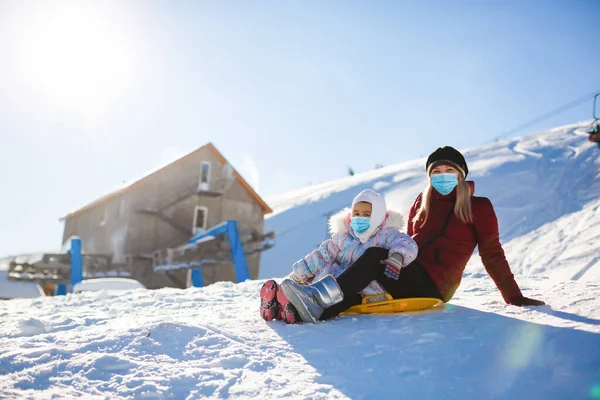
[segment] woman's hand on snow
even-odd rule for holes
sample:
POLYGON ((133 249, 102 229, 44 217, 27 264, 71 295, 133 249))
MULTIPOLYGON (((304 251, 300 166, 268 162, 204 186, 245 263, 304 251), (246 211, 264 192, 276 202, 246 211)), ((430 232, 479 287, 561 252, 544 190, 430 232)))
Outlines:
POLYGON ((397 280, 399 278, 400 270, 404 265, 404 261, 402 255, 398 253, 394 253, 385 260, 381 260, 381 264, 385 264, 385 268, 383 272, 387 277, 393 279, 397 280))
POLYGON ((521 295, 520 296, 516 296, 512 298, 509 300, 509 304, 517 306, 540 306, 545 305, 545 302, 538 300, 528 298, 521 295))

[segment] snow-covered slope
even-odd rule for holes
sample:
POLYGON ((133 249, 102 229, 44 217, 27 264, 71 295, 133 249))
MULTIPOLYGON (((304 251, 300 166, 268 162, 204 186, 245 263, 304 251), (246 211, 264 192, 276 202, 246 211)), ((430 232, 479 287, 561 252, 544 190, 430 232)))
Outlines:
MULTIPOLYGON (((559 277, 564 277, 564 265, 555 261, 567 258, 563 246, 569 245, 569 257, 578 261, 570 264, 574 275, 592 261, 591 249, 599 248, 600 214, 592 202, 600 198, 600 180, 597 175, 600 168, 600 152, 595 145, 587 141, 587 122, 500 142, 463 151, 470 168, 469 179, 475 180, 475 194, 491 198, 500 222, 501 239, 508 253, 508 259, 516 273, 542 273, 548 277, 560 269, 559 277), (544 257, 531 256, 543 251, 544 257), (525 242, 528 251, 523 253, 525 242)), ((312 250, 326 237, 327 214, 349 205, 352 199, 360 190, 371 188, 384 194, 389 206, 407 212, 418 193, 425 187, 427 180, 424 170, 425 159, 419 159, 326 183, 267 199, 275 213, 266 221, 267 227, 276 231, 277 245, 263 255, 260 273, 261 278, 282 277, 289 273, 291 264, 312 250)), ((600 277, 600 267, 596 268, 592 265, 581 277, 600 277)), ((477 257, 472 257, 473 268, 478 268, 477 257)))
MULTIPOLYGON (((567 214, 528 233, 513 239, 504 246, 513 271, 519 275, 531 275, 551 277, 556 280, 584 280, 600 282, 600 198, 586 203, 580 210, 567 214)), ((483 271, 483 265, 478 257, 472 257, 466 269, 468 271, 483 271)))
MULTIPOLYGON (((467 267, 460 289, 450 303, 428 312, 386 316, 345 316, 317 325, 286 325, 281 322, 265 323, 258 315, 260 281, 215 284, 205 288, 91 292, 48 298, 0 301, 0 398, 125 398, 332 399, 584 399, 600 399, 600 300, 598 245, 600 238, 600 150, 588 143, 580 124, 465 151, 478 194, 491 198, 497 209, 507 256, 525 296, 546 300, 547 306, 527 308, 506 306, 476 256, 467 267)), ((358 191, 369 187, 383 192, 391 206, 405 211, 426 182, 422 160, 416 160, 278 196, 268 202, 276 211, 266 224, 277 231, 277 246, 263 254, 262 277, 285 276, 293 263, 326 238, 326 214, 347 205, 358 191)))
POLYGON ((220 283, 201 289, 112 292, 91 292, 37 300, 13 300, 0 303, 0 398, 76 398, 95 399, 116 398, 135 399, 152 398, 197 399, 201 398, 256 399, 396 399, 587 399, 600 394, 600 309, 591 307, 600 291, 597 283, 572 281, 559 284, 543 278, 521 279, 526 295, 545 298, 552 306, 531 309, 506 306, 497 300, 496 290, 489 280, 473 277, 463 283, 465 288, 450 305, 429 312, 391 316, 342 317, 319 325, 286 325, 282 322, 266 323, 257 314, 259 281, 248 281, 240 284, 220 283))

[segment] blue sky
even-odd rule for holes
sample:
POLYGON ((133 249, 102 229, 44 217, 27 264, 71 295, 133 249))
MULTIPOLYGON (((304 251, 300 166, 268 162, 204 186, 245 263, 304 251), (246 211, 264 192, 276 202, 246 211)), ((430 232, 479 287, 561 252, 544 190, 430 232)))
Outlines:
MULTIPOLYGON (((437 146, 449 144, 461 148, 484 144, 525 121, 600 88, 600 33, 598 1, 370 1, 236 2, 232 1, 42 2, 8 0, 0 3, 0 145, 0 177, 3 189, 0 199, 0 256, 59 248, 62 231, 61 216, 162 163, 212 141, 244 177, 264 196, 345 176, 349 165, 357 172, 370 170, 377 164, 389 165, 426 155, 437 146)), ((590 101, 528 129, 524 133, 591 118, 590 101)))

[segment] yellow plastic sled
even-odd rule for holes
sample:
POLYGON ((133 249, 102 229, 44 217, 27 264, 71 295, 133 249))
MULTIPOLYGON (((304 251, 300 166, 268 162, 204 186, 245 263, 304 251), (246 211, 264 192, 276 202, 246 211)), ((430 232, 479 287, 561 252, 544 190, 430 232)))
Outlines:
POLYGON ((416 298, 394 299, 388 294, 383 295, 373 295, 364 297, 361 304, 353 306, 341 314, 364 314, 381 313, 385 314, 412 311, 418 311, 430 308, 441 302, 441 300, 436 298, 416 298), (375 301, 381 299, 385 296, 384 300, 375 301))

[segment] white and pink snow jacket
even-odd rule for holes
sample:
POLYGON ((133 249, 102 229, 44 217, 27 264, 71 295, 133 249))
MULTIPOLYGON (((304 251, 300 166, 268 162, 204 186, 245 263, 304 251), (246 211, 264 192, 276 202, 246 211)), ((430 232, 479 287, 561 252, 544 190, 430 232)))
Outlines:
MULTIPOLYGON (((299 283, 306 284, 319 279, 328 274, 338 277, 361 256, 369 247, 382 247, 390 250, 390 257, 394 252, 402 255, 404 267, 414 261, 418 253, 418 247, 415 241, 408 235, 399 231, 404 226, 404 218, 400 212, 388 210, 381 226, 377 227, 369 238, 361 241, 350 226, 351 216, 351 208, 346 208, 329 218, 329 230, 333 236, 324 242, 316 249, 305 257, 294 264, 290 278, 299 283)), ((374 280, 361 292, 362 296, 387 293, 382 286, 374 280)))

